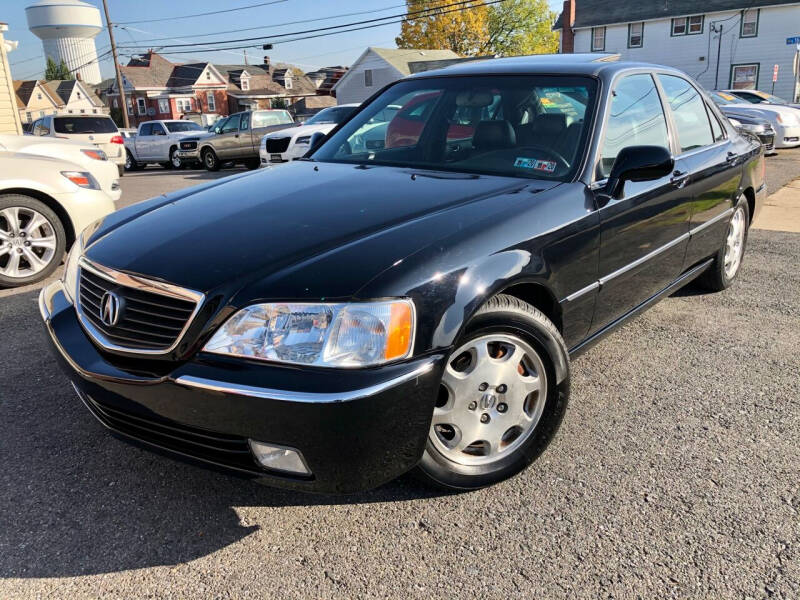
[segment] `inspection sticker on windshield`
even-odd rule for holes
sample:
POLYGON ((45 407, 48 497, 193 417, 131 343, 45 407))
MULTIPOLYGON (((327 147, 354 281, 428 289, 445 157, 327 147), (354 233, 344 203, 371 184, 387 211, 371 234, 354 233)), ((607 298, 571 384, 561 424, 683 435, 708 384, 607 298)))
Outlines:
POLYGON ((548 161, 530 158, 521 157, 517 157, 514 164, 514 167, 531 169, 552 173, 555 171, 557 164, 553 161, 548 161))

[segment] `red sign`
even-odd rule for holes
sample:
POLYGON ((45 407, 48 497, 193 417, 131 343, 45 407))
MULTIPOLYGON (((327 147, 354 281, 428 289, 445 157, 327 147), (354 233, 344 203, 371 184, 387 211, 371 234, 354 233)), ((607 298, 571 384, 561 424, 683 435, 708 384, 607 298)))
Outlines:
POLYGON ((773 73, 772 82, 777 82, 779 69, 779 65, 775 64, 773 69, 773 73))

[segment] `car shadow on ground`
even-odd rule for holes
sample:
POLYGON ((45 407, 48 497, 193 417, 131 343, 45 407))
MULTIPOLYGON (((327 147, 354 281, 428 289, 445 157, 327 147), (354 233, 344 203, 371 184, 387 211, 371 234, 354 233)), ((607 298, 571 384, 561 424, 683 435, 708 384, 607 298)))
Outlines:
POLYGON ((280 490, 148 452, 114 438, 92 417, 74 394, 65 376, 59 371, 49 351, 32 292, 3 299, 0 347, 12 348, 12 339, 27 340, 16 345, 0 376, 0 453, 4 465, 0 475, 0 578, 56 577, 105 573, 185 562, 213 553, 252 534, 259 526, 242 523, 235 507, 278 507, 410 501, 436 495, 407 477, 370 492, 344 496, 317 495, 280 490))

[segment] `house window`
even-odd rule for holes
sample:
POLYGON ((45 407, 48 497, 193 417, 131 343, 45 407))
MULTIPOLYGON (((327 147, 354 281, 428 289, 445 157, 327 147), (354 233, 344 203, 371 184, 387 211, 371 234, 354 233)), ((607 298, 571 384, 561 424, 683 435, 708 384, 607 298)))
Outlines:
POLYGON ((32 122, 32 116, 31 112, 26 112, 26 118, 28 123, 32 122))
POLYGON ((742 12, 740 31, 740 37, 756 37, 758 34, 759 9, 750 9, 742 12))
POLYGON ((671 36, 691 35, 702 34, 704 27, 704 15, 695 15, 695 16, 676 18, 672 20, 671 36))
POLYGON ((605 51, 605 41, 606 27, 597 27, 592 29, 592 38, 591 51, 605 51))
POLYGON ((628 25, 628 48, 641 48, 643 45, 643 31, 644 25, 643 21, 638 23, 632 23, 628 25))
POLYGON ((291 77, 286 77, 284 81, 284 85, 285 89, 292 89, 292 81, 291 77))
POLYGON ((42 99, 42 94, 40 93, 37 94, 37 99, 41 101, 42 99))
POLYGON ((81 96, 80 92, 76 92, 77 98, 78 99, 82 98, 81 97, 81 96))
POLYGON ((85 114, 85 109, 80 109, 80 113, 83 114, 85 114))
POLYGON ((193 109, 192 108, 191 98, 179 98, 175 100, 176 106, 178 112, 184 113, 189 112, 193 109))
POLYGON ((249 78, 247 77, 242 77, 240 81, 241 83, 241 88, 244 92, 249 90, 249 78))
POLYGON ((208 111, 211 112, 215 112, 216 110, 215 97, 213 92, 207 92, 206 96, 207 98, 207 103, 208 111))
POLYGON ((113 106, 114 108, 118 108, 119 106, 118 100, 119 99, 115 98, 113 100, 113 106))
POLYGON ((209 80, 211 79, 211 76, 210 71, 206 71, 206 79, 209 80))
POLYGON ((759 70, 759 63, 753 63, 749 64, 731 65, 730 87, 733 89, 757 89, 759 70))
POLYGON ((364 83, 365 87, 372 87, 373 85, 373 73, 371 69, 366 69, 364 72, 364 83))
POLYGON ((137 100, 137 104, 138 112, 139 115, 146 115, 147 110, 146 106, 146 102, 144 98, 140 97, 139 97, 135 100, 137 100))
POLYGON ((170 112, 169 109, 169 99, 165 98, 162 98, 158 100, 159 113, 163 114, 167 114, 170 112))
MULTIPOLYGON (((45 111, 39 111, 39 116, 43 118, 45 115, 45 111)), ((72 112, 71 110, 70 112, 72 112)))
POLYGON ((129 115, 133 115, 134 114, 133 107, 133 102, 131 97, 127 97, 126 100, 127 106, 127 110, 129 115))

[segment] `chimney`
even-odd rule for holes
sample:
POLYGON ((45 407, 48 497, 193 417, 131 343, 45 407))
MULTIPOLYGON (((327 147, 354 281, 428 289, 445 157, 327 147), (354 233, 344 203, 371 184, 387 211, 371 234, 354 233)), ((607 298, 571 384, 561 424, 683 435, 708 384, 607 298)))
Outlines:
POLYGON ((563 9, 561 19, 561 44, 560 53, 574 53, 574 32, 573 27, 575 20, 575 5, 577 0, 564 0, 563 9))
POLYGON ((266 55, 263 58, 263 62, 266 67, 269 67, 270 65, 270 57, 266 55))

